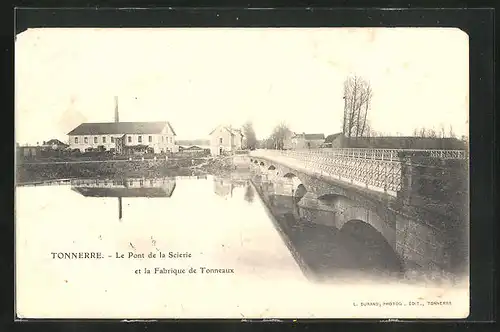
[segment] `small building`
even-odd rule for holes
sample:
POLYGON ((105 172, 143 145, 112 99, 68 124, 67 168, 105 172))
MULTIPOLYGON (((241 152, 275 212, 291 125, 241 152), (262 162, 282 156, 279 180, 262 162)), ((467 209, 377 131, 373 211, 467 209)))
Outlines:
POLYGON ((335 134, 331 134, 326 137, 322 146, 324 148, 343 148, 344 146, 344 135, 341 133, 337 133, 335 134))
POLYGON ((235 129, 230 126, 220 125, 209 133, 210 139, 210 149, 211 155, 215 156, 233 153, 238 150, 241 150, 243 146, 243 140, 244 136, 240 129, 235 129))
POLYGON ((197 156, 206 155, 210 154, 210 148, 206 148, 194 145, 192 146, 179 146, 179 152, 186 155, 197 156))
POLYGON ((63 150, 67 148, 68 148, 69 145, 57 139, 52 139, 48 141, 44 141, 42 145, 45 148, 50 148, 54 150, 63 150))
POLYGON ((293 143, 292 139, 295 135, 296 134, 290 131, 287 131, 283 140, 283 147, 281 147, 285 150, 289 150, 293 148, 293 143))
POLYGON ((40 155, 41 151, 42 148, 39 146, 18 146, 17 149, 17 153, 19 157, 29 158, 33 158, 40 155))
POLYGON ((292 149, 296 150, 305 149, 309 149, 318 148, 324 143, 325 139, 325 138, 324 134, 310 134, 302 133, 300 134, 296 134, 292 136, 291 141, 292 145, 292 149))
POLYGON ((126 154, 136 152, 150 152, 157 153, 178 152, 178 147, 175 141, 176 133, 169 122, 165 121, 163 122, 121 122, 99 123, 83 123, 68 133, 69 139, 69 147, 72 149, 78 149, 82 152, 92 150, 108 150, 115 149, 115 153, 126 154))

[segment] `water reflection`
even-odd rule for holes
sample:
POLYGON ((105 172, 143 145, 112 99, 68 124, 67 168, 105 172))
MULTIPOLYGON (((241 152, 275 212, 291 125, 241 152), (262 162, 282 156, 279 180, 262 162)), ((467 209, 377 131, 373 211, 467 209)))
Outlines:
POLYGON ((222 177, 213 177, 214 189, 214 193, 222 197, 233 197, 234 188, 243 187, 249 183, 247 178, 241 176, 233 175, 234 176, 222 177))
MULTIPOLYGON (((269 253, 269 259, 259 263, 265 266, 280 250, 286 252, 290 261, 299 273, 298 265, 304 275, 314 281, 325 281, 368 277, 398 273, 400 269, 399 261, 392 249, 363 223, 349 223, 339 230, 334 226, 335 211, 309 211, 298 203, 299 198, 292 178, 273 178, 271 182, 262 176, 251 177, 244 173, 236 173, 229 176, 158 178, 128 178, 120 180, 101 180, 91 179, 71 181, 71 189, 84 197, 113 197, 118 199, 118 219, 123 219, 123 199, 134 199, 135 205, 128 210, 129 217, 134 220, 143 208, 149 213, 161 215, 164 219, 173 221, 169 227, 175 228, 177 232, 182 232, 184 223, 178 221, 186 218, 199 229, 206 226, 197 222, 207 217, 216 219, 218 225, 226 225, 228 231, 202 238, 198 241, 210 243, 219 235, 237 239, 239 251, 232 252, 240 259, 262 254, 248 253, 248 244, 242 245, 245 241, 257 243, 269 253), (202 209, 186 212, 185 206, 193 202, 204 202, 202 209), (154 199, 144 204, 139 198, 167 198, 174 204, 163 204, 160 200, 154 199), (220 202, 221 196, 228 202, 220 202), (175 190, 177 194, 172 197, 175 190)), ((98 204, 98 200, 89 200, 90 206, 98 204)), ((185 228, 187 232, 191 232, 191 226, 185 228)), ((220 246, 220 238, 216 244, 220 246)))
POLYGON ((328 281, 338 279, 370 278, 378 276, 385 278, 389 276, 401 277, 401 262, 390 246, 376 234, 355 223, 339 230, 331 224, 334 217, 334 212, 324 211, 314 211, 314 220, 304 217, 308 212, 297 204, 297 198, 291 195, 284 195, 288 183, 275 183, 254 177, 253 182, 257 190, 268 209, 278 231, 305 275, 312 281, 328 281))
POLYGON ((118 197, 118 216, 121 221, 123 215, 122 198, 139 197, 171 197, 176 187, 176 182, 175 178, 127 178, 119 180, 93 179, 81 179, 71 180, 71 189, 76 192, 86 197, 118 197))
POLYGON ((253 187, 249 181, 248 181, 246 185, 244 197, 245 201, 252 203, 254 200, 255 195, 255 191, 253 187))

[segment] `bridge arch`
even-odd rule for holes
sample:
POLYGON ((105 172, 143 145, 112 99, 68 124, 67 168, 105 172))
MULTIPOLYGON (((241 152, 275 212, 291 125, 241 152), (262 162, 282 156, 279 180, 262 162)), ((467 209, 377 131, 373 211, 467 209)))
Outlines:
POLYGON ((254 160, 254 163, 257 164, 258 164, 258 160, 254 160))
POLYGON ((273 165, 269 166, 268 170, 274 170, 277 168, 273 165))
POLYGON ((291 184, 291 193, 297 203, 307 192, 307 188, 297 175, 291 172, 286 172, 286 169, 284 172, 283 178, 287 180, 284 180, 289 183, 290 186, 291 184))
POLYGON ((387 221, 383 219, 376 213, 368 209, 361 205, 351 205, 352 203, 349 199, 339 196, 335 204, 338 211, 340 211, 341 217, 337 219, 336 226, 338 229, 342 230, 347 223, 353 221, 360 221, 370 226, 375 230, 382 235, 386 242, 393 248, 394 252, 397 252, 396 243, 396 232, 395 228, 390 226, 387 221))
POLYGON ((260 162, 260 166, 265 166, 264 162, 260 162))
POLYGON ((372 267, 382 267, 382 269, 388 272, 403 273, 404 271, 404 263, 400 256, 392 245, 388 242, 386 237, 378 230, 370 224, 365 221, 358 219, 352 219, 346 222, 345 222, 340 231, 343 234, 348 236, 353 239, 362 247, 363 247, 366 254, 363 258, 366 265, 372 265, 372 267))

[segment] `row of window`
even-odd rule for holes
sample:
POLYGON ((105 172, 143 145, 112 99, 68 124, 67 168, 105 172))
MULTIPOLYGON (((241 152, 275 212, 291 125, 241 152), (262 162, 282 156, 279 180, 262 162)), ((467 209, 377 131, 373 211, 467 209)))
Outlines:
MULTIPOLYGON (((167 137, 166 141, 172 143, 173 143, 173 138, 171 137, 167 137)), ((107 141, 106 136, 102 136, 102 143, 106 143, 107 141)), ((97 144, 98 142, 98 137, 94 137, 93 139, 93 143, 97 144)), ((80 138, 76 137, 74 139, 74 143, 77 144, 79 143, 79 139, 80 138)), ((142 136, 138 136, 138 143, 142 143, 142 136)), ((84 137, 84 143, 88 145, 88 137, 84 137)), ((131 143, 132 141, 132 137, 128 135, 128 142, 131 143)), ((148 142, 151 143, 152 141, 152 136, 148 136, 148 142)), ((114 143, 115 139, 114 137, 111 137, 111 143, 114 143)), ((162 136, 162 142, 165 142, 165 138, 166 137, 162 136)))

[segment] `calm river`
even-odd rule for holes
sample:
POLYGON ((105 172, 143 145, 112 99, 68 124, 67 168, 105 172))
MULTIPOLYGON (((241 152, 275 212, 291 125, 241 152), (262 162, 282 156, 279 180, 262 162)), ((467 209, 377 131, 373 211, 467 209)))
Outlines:
MULTIPOLYGON (((233 175, 225 178, 210 176, 149 179, 140 178, 121 181, 75 180, 55 185, 25 186, 16 188, 17 273, 20 296, 36 292, 36 300, 30 299, 30 305, 43 305, 46 297, 57 296, 60 303, 70 303, 83 295, 82 301, 90 301, 88 311, 97 314, 123 296, 123 301, 141 301, 147 298, 144 310, 153 310, 159 316, 179 315, 188 307, 194 317, 219 317, 222 309, 209 303, 217 298, 227 301, 225 312, 230 317, 241 317, 238 312, 246 312, 245 316, 266 315, 254 308, 270 308, 283 317, 303 312, 300 298, 313 302, 317 314, 329 316, 329 309, 317 296, 340 296, 331 285, 337 282, 352 284, 381 281, 375 277, 396 271, 387 259, 373 254, 364 242, 333 228, 302 221, 291 197, 275 196, 244 176, 233 175), (58 259, 56 255, 74 252, 100 252, 104 258, 95 260, 58 259), (204 305, 196 299, 204 296, 209 297, 204 305), (188 273, 190 268, 197 268, 196 277, 188 273), (258 306, 254 303, 263 299, 267 301, 258 306), (212 269, 218 273, 200 273, 212 269), (156 254, 155 258, 147 258, 149 253, 156 254)), ((136 307, 116 309, 117 315, 136 315, 142 312, 136 307)), ((68 305, 59 309, 60 315, 78 316, 79 310, 68 305)))

